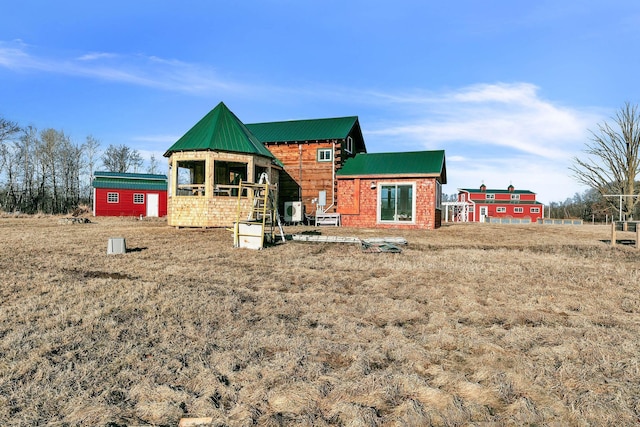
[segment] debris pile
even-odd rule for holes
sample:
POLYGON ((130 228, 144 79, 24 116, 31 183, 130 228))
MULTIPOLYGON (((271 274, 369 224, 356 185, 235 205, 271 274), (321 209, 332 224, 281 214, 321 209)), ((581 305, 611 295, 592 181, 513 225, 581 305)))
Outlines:
POLYGON ((363 252, 370 253, 398 253, 402 252, 401 248, 397 245, 407 245, 406 239, 398 237, 375 238, 361 239, 357 237, 337 236, 325 236, 313 234, 296 234, 291 236, 291 239, 295 241, 333 243, 356 243, 361 245, 363 252))

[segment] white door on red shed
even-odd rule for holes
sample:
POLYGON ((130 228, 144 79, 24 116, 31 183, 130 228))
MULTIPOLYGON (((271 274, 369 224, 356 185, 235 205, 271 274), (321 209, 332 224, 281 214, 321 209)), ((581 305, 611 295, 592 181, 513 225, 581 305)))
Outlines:
POLYGON ((481 206, 480 209, 480 217, 479 221, 481 222, 485 222, 485 219, 487 215, 488 209, 486 206, 481 206))
POLYGON ((159 194, 147 194, 146 216, 149 217, 158 217, 159 215, 159 194))

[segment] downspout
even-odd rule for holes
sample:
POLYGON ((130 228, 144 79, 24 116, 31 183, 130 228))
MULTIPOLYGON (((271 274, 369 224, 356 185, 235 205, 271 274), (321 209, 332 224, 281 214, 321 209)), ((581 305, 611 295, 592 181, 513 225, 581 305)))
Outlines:
POLYGON ((335 149, 336 141, 334 140, 332 144, 332 204, 325 209, 324 211, 325 213, 329 211, 335 204, 335 195, 336 165, 335 154, 336 150, 335 149))
POLYGON ((335 205, 335 201, 336 171, 336 160, 335 155, 336 149, 335 151, 336 142, 334 141, 332 145, 332 159, 333 163, 332 172, 332 204, 330 208, 334 206, 335 205))
POLYGON ((302 201, 302 146, 299 142, 298 146, 299 150, 299 184, 298 189, 299 195, 298 200, 302 201))

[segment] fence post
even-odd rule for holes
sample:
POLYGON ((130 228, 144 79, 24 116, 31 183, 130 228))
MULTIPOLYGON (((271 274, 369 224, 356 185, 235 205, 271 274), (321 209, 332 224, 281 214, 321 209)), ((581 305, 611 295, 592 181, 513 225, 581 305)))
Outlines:
POLYGON ((614 246, 615 246, 616 242, 616 222, 614 221, 612 221, 611 226, 611 245, 614 246))
POLYGON ((640 249, 640 223, 636 223, 636 249, 640 249))

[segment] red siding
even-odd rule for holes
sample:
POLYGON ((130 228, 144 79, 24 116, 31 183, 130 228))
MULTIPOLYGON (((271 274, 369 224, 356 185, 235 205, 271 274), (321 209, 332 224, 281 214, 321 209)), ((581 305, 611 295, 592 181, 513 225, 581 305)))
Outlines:
POLYGON ((536 222, 538 218, 542 218, 544 213, 542 204, 534 203, 536 199, 535 193, 519 194, 519 201, 525 203, 518 203, 518 200, 511 200, 511 193, 492 193, 490 189, 485 192, 470 193, 460 192, 457 199, 462 202, 462 194, 475 203, 475 211, 469 213, 469 221, 474 222, 480 221, 480 211, 482 207, 486 207, 487 211, 486 216, 496 218, 508 218, 529 219, 533 222, 536 222), (486 203, 486 194, 495 194, 495 199, 490 203, 486 203), (498 212, 497 208, 504 208, 506 212, 498 212), (522 212, 516 212, 515 208, 522 208, 522 212), (540 210, 538 212, 531 212, 531 208, 540 210))
POLYGON ((528 217, 532 222, 536 222, 537 218, 542 218, 542 205, 522 204, 502 204, 498 203, 490 204, 483 204, 479 202, 476 202, 475 209, 474 221, 479 221, 480 208, 486 206, 487 208, 487 217, 499 218, 504 217, 523 219, 528 217), (498 207, 504 207, 507 212, 497 212, 498 207), (539 213, 532 213, 530 208, 538 209, 539 213), (522 208, 522 213, 515 212, 515 208, 522 208))
POLYGON ((434 178, 406 179, 389 177, 384 179, 376 179, 378 184, 386 182, 416 184, 416 194, 415 221, 409 224, 397 223, 382 223, 377 221, 378 209, 378 188, 371 189, 371 179, 355 179, 342 178, 338 179, 338 211, 341 215, 342 226, 355 227, 409 229, 434 229, 441 226, 441 211, 435 208, 435 196, 436 186, 434 178))
POLYGON ((146 216, 147 208, 148 194, 158 194, 158 213, 159 217, 163 217, 167 215, 167 192, 156 190, 141 190, 113 189, 95 188, 94 212, 94 216, 146 216), (107 193, 118 193, 118 203, 109 203, 107 200, 107 193), (133 203, 134 194, 144 194, 144 203, 140 204, 133 203))

